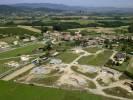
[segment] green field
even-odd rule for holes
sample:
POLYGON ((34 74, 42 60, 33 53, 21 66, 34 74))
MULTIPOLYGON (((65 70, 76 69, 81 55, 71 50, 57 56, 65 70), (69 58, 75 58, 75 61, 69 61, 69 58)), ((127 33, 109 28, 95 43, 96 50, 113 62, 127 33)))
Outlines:
POLYGON ((95 47, 91 47, 89 48, 85 48, 84 50, 90 53, 95 53, 99 50, 101 50, 101 48, 95 47))
POLYGON ((36 49, 41 47, 44 45, 37 43, 39 44, 33 44, 26 46, 22 47, 9 51, 1 53, 0 54, 0 59, 9 58, 11 57, 15 57, 26 54, 32 54, 35 49, 36 51, 36 49))
POLYGON ((38 34, 32 31, 20 28, 16 27, 10 27, 8 28, 0 28, 0 34, 5 35, 22 35, 26 34, 31 35, 36 35, 38 34))
POLYGON ((82 25, 88 25, 86 24, 96 23, 96 21, 94 20, 59 20, 62 22, 76 22, 82 25))
POLYGON ((97 55, 92 55, 83 57, 79 60, 79 64, 88 65, 98 66, 102 66, 107 62, 109 58, 112 54, 113 52, 109 50, 105 50, 105 51, 97 55))
POLYGON ((67 52, 63 52, 58 55, 57 58, 60 59, 65 63, 70 63, 75 59, 79 56, 78 55, 70 52, 65 51, 67 52))
POLYGON ((122 72, 126 71, 128 67, 129 62, 127 61, 128 62, 123 62, 123 64, 118 66, 115 65, 110 67, 111 68, 115 69, 122 72))
POLYGON ((83 92, 74 91, 70 91, 59 89, 46 88, 42 87, 30 86, 21 84, 17 84, 12 82, 6 82, 0 81, 0 99, 3 100, 114 100, 116 99, 112 99, 101 96, 96 95, 88 93, 81 91, 83 92))
POLYGON ((127 69, 126 70, 130 75, 131 73, 132 78, 133 76, 133 57, 132 57, 129 62, 128 67, 126 66, 127 69))

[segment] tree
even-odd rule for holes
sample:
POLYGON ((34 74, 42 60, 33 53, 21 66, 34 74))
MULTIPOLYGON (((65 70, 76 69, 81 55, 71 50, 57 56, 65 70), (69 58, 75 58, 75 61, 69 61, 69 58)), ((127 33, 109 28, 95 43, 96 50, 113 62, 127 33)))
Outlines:
POLYGON ((129 27, 128 29, 129 33, 133 33, 133 22, 129 27))
POLYGON ((79 33, 83 35, 83 36, 87 36, 88 35, 88 31, 86 30, 84 30, 79 33))
POLYGON ((46 50, 50 51, 52 48, 52 42, 50 41, 49 40, 46 44, 45 49, 46 47, 46 50))
POLYGON ((43 33, 48 31, 48 27, 45 27, 41 26, 41 33, 43 33))

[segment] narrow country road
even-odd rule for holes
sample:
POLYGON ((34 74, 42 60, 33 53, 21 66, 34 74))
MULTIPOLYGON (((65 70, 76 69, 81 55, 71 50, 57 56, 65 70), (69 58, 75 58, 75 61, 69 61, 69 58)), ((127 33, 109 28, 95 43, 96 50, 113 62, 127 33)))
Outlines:
POLYGON ((16 71, 11 74, 6 76, 7 77, 2 78, 2 80, 7 81, 11 80, 20 75, 29 70, 33 68, 35 66, 32 64, 25 66, 22 68, 16 71))

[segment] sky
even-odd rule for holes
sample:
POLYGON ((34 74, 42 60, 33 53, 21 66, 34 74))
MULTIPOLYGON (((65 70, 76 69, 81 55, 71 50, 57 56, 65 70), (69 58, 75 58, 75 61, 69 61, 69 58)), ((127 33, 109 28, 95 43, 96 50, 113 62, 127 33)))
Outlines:
POLYGON ((0 0, 0 4, 8 4, 23 3, 53 3, 62 4, 78 6, 95 7, 124 7, 129 8, 127 7, 132 8, 133 8, 133 0, 0 0))

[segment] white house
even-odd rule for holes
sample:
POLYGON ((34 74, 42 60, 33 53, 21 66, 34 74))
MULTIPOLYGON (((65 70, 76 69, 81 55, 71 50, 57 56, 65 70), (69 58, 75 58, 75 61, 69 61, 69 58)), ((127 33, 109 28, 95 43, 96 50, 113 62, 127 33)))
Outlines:
POLYGON ((1 41, 0 44, 0 48, 8 48, 9 47, 8 43, 4 42, 1 41))
POLYGON ((23 42, 29 42, 31 40, 29 38, 25 38, 24 40, 23 38, 23 42))
POLYGON ((32 41, 34 41, 38 39, 34 36, 31 36, 30 39, 32 41))
POLYGON ((18 41, 14 41, 13 43, 14 45, 18 45, 18 41))
POLYGON ((21 61, 29 61, 30 60, 30 56, 28 55, 23 55, 20 57, 21 61))

